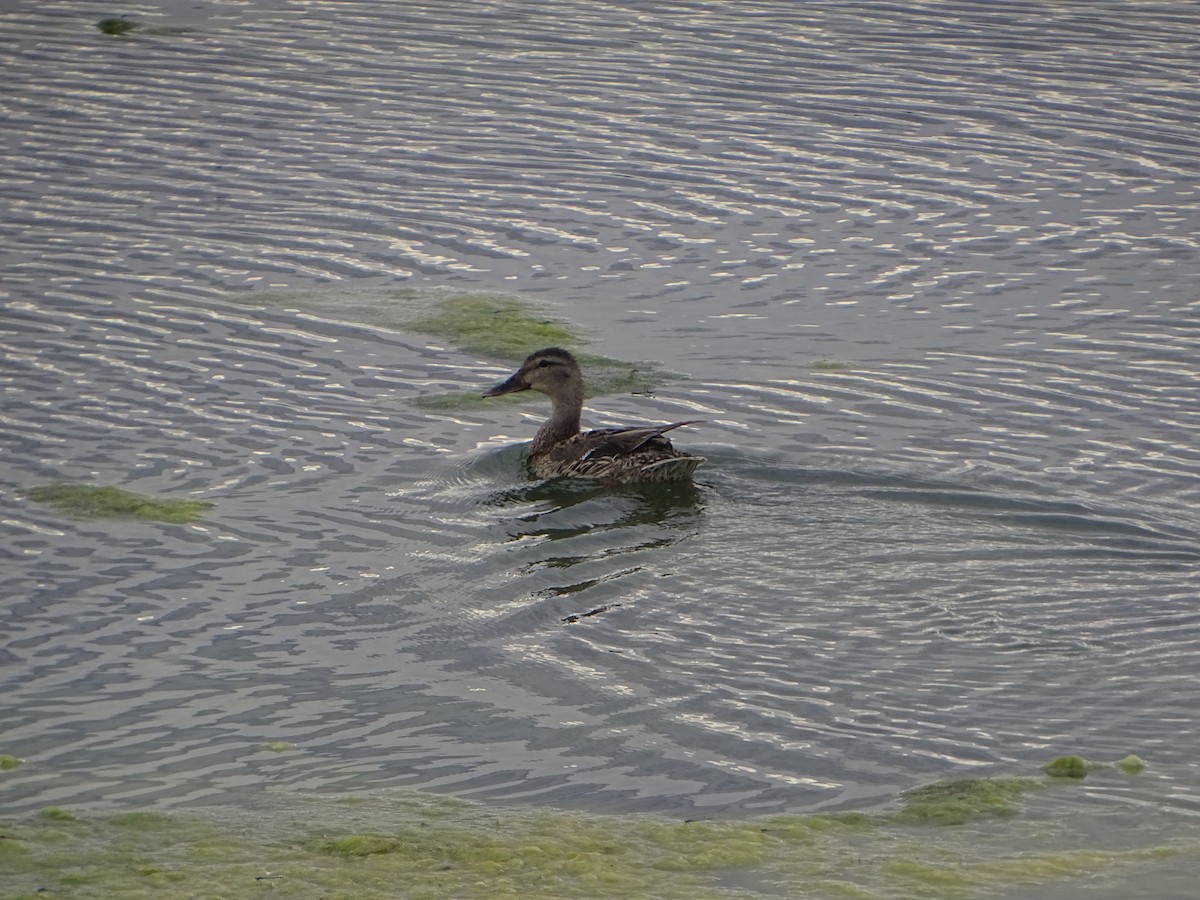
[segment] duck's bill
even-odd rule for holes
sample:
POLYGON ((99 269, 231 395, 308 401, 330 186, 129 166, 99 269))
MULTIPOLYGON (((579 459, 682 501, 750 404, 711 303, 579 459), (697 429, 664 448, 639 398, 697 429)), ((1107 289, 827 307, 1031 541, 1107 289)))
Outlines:
POLYGON ((520 378, 518 374, 495 386, 482 395, 485 398, 495 397, 521 391, 528 390, 531 386, 520 378))

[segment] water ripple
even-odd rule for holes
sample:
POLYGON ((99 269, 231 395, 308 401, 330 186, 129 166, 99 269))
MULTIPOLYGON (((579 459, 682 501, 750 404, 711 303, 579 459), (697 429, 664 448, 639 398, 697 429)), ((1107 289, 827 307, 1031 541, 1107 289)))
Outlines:
POLYGON ((409 783, 467 794, 629 808, 860 807, 947 772, 1029 769, 1064 751, 1183 764, 1198 727, 1187 697, 1200 629, 1193 607, 1200 554, 1195 196, 1197 10, 1182 4, 877 3, 873 4, 562 4, 551 17, 540 4, 218 3, 220 25, 112 39, 93 30, 91 8, 69 0, 38 12, 4 12, 3 261, 0 584, 5 599, 3 750, 30 760, 5 778, 13 808, 90 800, 195 803, 263 785, 353 789, 409 783), (612 490, 529 482, 519 447, 540 414, 506 408, 439 417, 412 404, 423 392, 479 389, 495 365, 370 324, 395 321, 395 286, 523 292, 589 329, 603 349, 693 374, 651 396, 597 398, 592 423, 703 418, 685 441, 710 459, 695 487, 612 490), (23 497, 31 484, 76 479, 216 501, 214 512, 190 526, 69 520, 23 497), (262 748, 283 739, 301 750, 281 757, 262 748))

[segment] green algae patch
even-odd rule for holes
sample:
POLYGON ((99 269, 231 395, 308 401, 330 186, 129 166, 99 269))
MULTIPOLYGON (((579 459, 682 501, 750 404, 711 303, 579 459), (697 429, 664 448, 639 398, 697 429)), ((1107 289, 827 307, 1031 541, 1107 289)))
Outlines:
POLYGON ((1137 775, 1142 773, 1146 767, 1146 762, 1136 755, 1130 754, 1116 763, 1116 766, 1128 775, 1137 775))
POLYGON ((385 883, 410 885, 408 897, 623 897, 628 896, 715 897, 698 869, 740 864, 740 855, 727 864, 706 855, 702 845, 660 847, 647 842, 643 831, 617 819, 575 816, 556 812, 535 814, 507 812, 502 821, 488 811, 467 809, 468 817, 460 815, 439 824, 430 820, 397 828, 390 833, 368 832, 313 839, 308 845, 312 850, 374 869, 385 883))
POLYGON ((338 838, 317 841, 313 846, 320 851, 344 857, 361 857, 384 853, 391 853, 401 849, 403 845, 401 839, 371 834, 351 835, 338 838))
POLYGON ((115 487, 60 483, 33 488, 26 494, 30 500, 52 506, 70 516, 83 519, 106 518, 129 518, 180 524, 194 522, 215 505, 211 502, 198 500, 183 500, 145 496, 115 487))
POLYGON ((280 753, 291 751, 296 749, 296 745, 292 743, 284 741, 276 741, 265 744, 265 749, 271 752, 280 753))
POLYGON ((958 825, 977 819, 1013 816, 1017 811, 1017 801, 1027 793, 1043 789, 1044 785, 1041 781, 1027 778, 964 778, 939 782, 917 788, 903 795, 903 808, 891 817, 895 822, 909 824, 958 825))
MULTIPOLYGON (((424 334, 470 354, 515 366, 531 352, 550 346, 560 346, 575 353, 583 368, 589 397, 626 392, 648 392, 674 378, 655 363, 620 360, 582 350, 588 342, 575 327, 517 296, 496 292, 452 292, 444 290, 401 289, 397 290, 337 293, 306 291, 257 291, 244 294, 246 302, 274 308, 291 309, 336 321, 350 321, 385 330, 424 334)), ((459 412, 507 403, 518 404, 531 401, 528 393, 483 400, 482 393, 500 378, 491 383, 481 380, 478 389, 443 392, 432 391, 414 399, 415 406, 436 412, 459 412)))
POLYGON ((1077 755, 1068 755, 1057 758, 1042 768, 1048 775, 1055 778, 1062 778, 1083 779, 1092 771, 1103 768, 1102 764, 1090 762, 1077 755))
POLYGON ((910 884, 914 888, 918 886, 927 890, 937 888, 950 889, 955 892, 962 891, 971 885, 971 879, 966 873, 950 867, 912 860, 898 860, 885 865, 885 871, 888 876, 910 884))
MULTIPOLYGON (((1019 852, 997 859, 962 859, 940 865, 929 865, 924 870, 896 871, 897 884, 908 889, 901 896, 973 897, 1000 891, 1012 896, 1018 889, 1023 897, 1041 886, 1067 884, 1077 886, 1069 895, 1088 893, 1104 883, 1125 885, 1125 889, 1112 893, 1117 896, 1181 896, 1169 888, 1155 888, 1149 881, 1171 853, 1154 847, 1134 850, 1073 849, 1048 852, 1019 852)), ((1185 853, 1192 861, 1184 865, 1195 865, 1195 847, 1185 853)))
POLYGON ((14 769, 21 765, 21 760, 14 756, 6 754, 0 754, 0 771, 2 771, 14 769))
MULTIPOLYGON (((442 339, 466 351, 488 358, 512 363, 514 367, 531 352, 549 346, 560 346, 573 351, 583 368, 588 396, 647 392, 669 380, 667 374, 654 363, 633 363, 579 350, 582 339, 565 324, 538 315, 530 306, 513 297, 489 294, 463 294, 433 300, 433 311, 406 322, 409 329, 442 339)), ((484 400, 481 395, 489 385, 483 384, 479 390, 426 395, 416 399, 417 406, 433 410, 462 410, 505 401, 520 403, 530 399, 522 394, 484 400)))
MULTIPOLYGON (((0 822, 0 867, 7 897, 44 896, 153 898, 283 896, 305 900, 341 898, 445 898, 651 898, 691 900, 759 896, 825 898, 927 898, 953 900, 996 894, 1072 893, 1074 889, 1139 887, 1139 895, 1174 896, 1166 887, 1189 882, 1200 859, 1200 824, 1182 816, 1162 822, 1163 808, 1153 804, 1129 810, 1108 832, 1081 821, 1079 809, 1062 810, 1047 793, 1041 820, 1007 815, 969 819, 957 827, 930 829, 928 815, 907 821, 890 814, 775 815, 734 820, 674 821, 657 816, 576 814, 543 809, 499 807, 411 791, 369 796, 270 795, 256 797, 257 809, 242 804, 181 814, 136 810, 106 817, 42 812, 26 822, 0 822)), ((961 779, 918 788, 904 797, 905 804, 985 803, 980 798, 999 794, 1011 802, 1046 779, 961 779)))
POLYGON ((527 305, 511 297, 486 294, 462 294, 438 300, 432 312, 410 321, 409 326, 412 330, 448 341, 466 351, 490 358, 518 362, 534 350, 549 346, 569 347, 579 342, 577 336, 563 324, 535 315, 527 305))
POLYGON ((1040 885, 1068 883, 1079 878, 1085 884, 1096 881, 1098 873, 1116 873, 1154 863, 1157 852, 1152 849, 1133 851, 1106 851, 1086 849, 1045 853, 1025 852, 998 859, 980 860, 958 855, 945 855, 940 859, 909 859, 890 862, 884 868, 895 890, 886 896, 964 898, 993 893, 996 889, 1028 888, 1040 885))
POLYGON ((655 862, 656 867, 674 871, 740 868, 756 865, 764 861, 771 840, 761 827, 739 825, 727 823, 686 823, 679 825, 667 825, 649 831, 647 836, 664 851, 663 856, 655 862))
POLYGON ((104 34, 116 36, 121 36, 136 33, 149 35, 166 36, 186 35, 201 30, 195 26, 147 26, 140 22, 129 19, 124 16, 116 16, 103 18, 96 23, 96 27, 104 34))
POLYGON ((67 822, 74 821, 76 817, 70 812, 60 807, 55 807, 51 806, 43 809, 39 814, 39 818, 44 821, 53 822, 67 822))
POLYGON ((154 830, 168 827, 171 822, 170 817, 164 814, 151 812, 136 811, 112 816, 108 820, 109 824, 122 828, 142 830, 154 830))
POLYGON ((832 813, 820 815, 800 816, 792 815, 772 817, 762 822, 761 829, 764 834, 791 843, 810 844, 834 835, 843 835, 858 832, 875 827, 886 819, 862 813, 832 813))
POLYGON ((108 17, 100 20, 96 23, 96 27, 102 32, 109 35, 122 35, 130 33, 141 28, 141 23, 126 18, 122 16, 108 17))

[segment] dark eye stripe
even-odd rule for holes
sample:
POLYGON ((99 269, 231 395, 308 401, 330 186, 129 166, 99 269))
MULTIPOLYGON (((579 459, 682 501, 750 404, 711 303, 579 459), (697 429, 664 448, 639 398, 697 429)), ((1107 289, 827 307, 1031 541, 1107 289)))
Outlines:
POLYGON ((525 364, 535 367, 560 366, 569 366, 575 361, 569 352, 558 348, 547 348, 531 354, 527 359, 525 364))

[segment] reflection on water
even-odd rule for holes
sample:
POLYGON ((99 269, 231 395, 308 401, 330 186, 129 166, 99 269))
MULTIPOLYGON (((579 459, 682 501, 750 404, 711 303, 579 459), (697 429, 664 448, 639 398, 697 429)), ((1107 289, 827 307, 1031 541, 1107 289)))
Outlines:
POLYGON ((1153 777, 1094 781, 1073 807, 1198 809, 1190 756, 1200 724, 1191 696, 1200 637, 1200 441, 1194 173, 1194 8, 1125 3, 1085 16, 1072 6, 946 5, 705 4, 650 10, 567 2, 549 19, 539 6, 337 4, 338 28, 311 27, 313 4, 237 4, 221 28, 112 41, 93 29, 94 12, 69 2, 5 18, 6 128, 0 144, 12 201, 0 226, 3 494, 0 750, 28 761, 4 776, 8 809, 79 803, 182 804, 241 797, 264 786, 349 791, 406 785, 490 799, 691 813, 871 807, 918 782, 965 773, 1026 772, 1067 751, 1109 761, 1137 752, 1153 777), (692 374, 647 396, 607 397, 589 407, 590 425, 703 418, 688 444, 710 460, 694 484, 615 488, 529 479, 521 449, 543 410, 441 414, 416 405, 420 395, 491 384, 494 364, 384 329, 396 287, 517 290, 593 330, 599 351, 692 374), (23 488, 65 479, 215 502, 196 525, 70 520, 23 497, 23 488))
POLYGON ((536 535, 552 540, 562 540, 614 529, 661 525, 668 526, 682 536, 693 530, 702 503, 700 490, 691 482, 631 485, 614 488, 583 480, 553 479, 523 489, 504 491, 500 501, 530 504, 537 508, 518 517, 511 527, 513 541, 536 535))
MULTIPOLYGON (((546 554, 519 567, 525 575, 544 567, 564 570, 604 560, 606 574, 544 588, 543 593, 559 596, 588 591, 591 597, 598 585, 639 572, 641 565, 612 569, 613 562, 629 554, 635 561, 641 552, 661 551, 697 532, 702 505, 700 491, 690 482, 603 487, 560 479, 535 486, 525 494, 540 507, 521 516, 507 528, 514 542, 538 538, 564 544, 542 545, 539 552, 546 554)), ((617 603, 562 617, 564 622, 574 622, 621 605, 617 603)))

